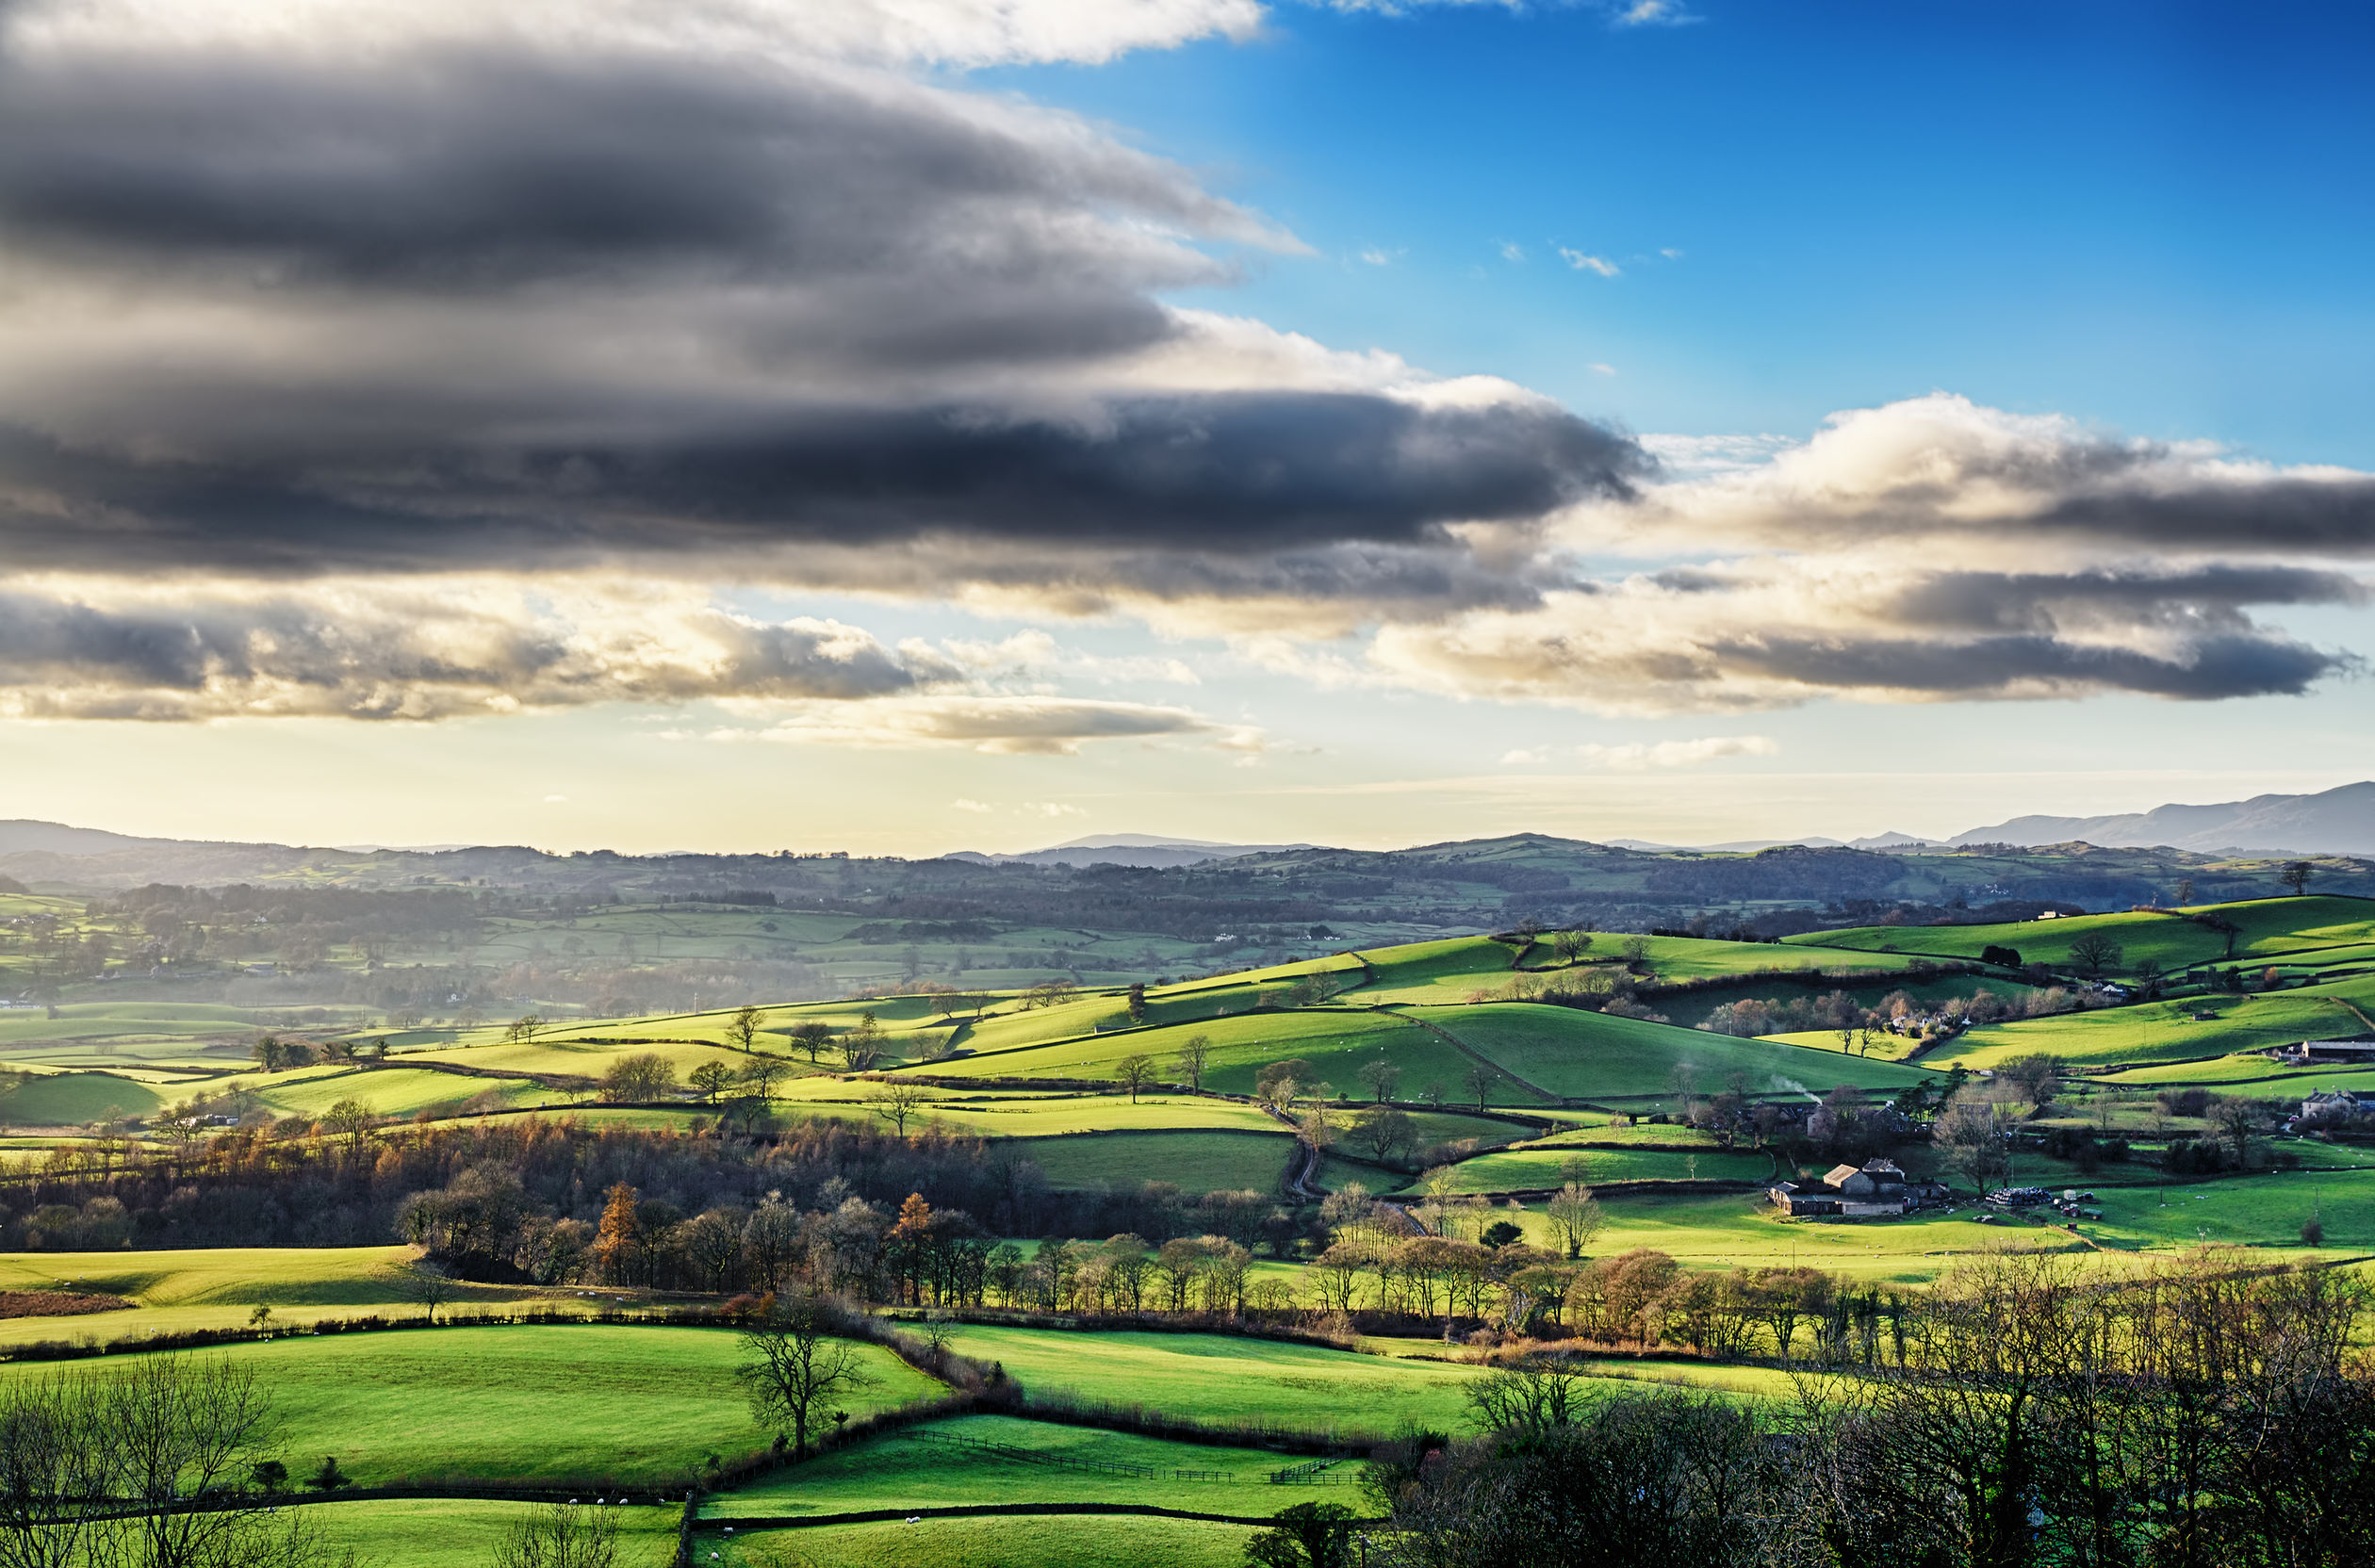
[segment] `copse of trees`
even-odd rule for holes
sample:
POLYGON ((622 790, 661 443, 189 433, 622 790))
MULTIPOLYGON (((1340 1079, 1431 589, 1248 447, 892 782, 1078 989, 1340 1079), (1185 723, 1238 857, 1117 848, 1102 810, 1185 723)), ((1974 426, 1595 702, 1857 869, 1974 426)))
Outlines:
POLYGON ((2375 1560, 2375 1378, 2358 1347, 2369 1314, 2367 1285, 2340 1270, 2261 1266, 2237 1253, 2210 1250, 2112 1279, 2056 1253, 1988 1254, 1956 1270, 1900 1317, 1881 1354, 1824 1363, 1833 1375, 1801 1382, 1794 1400, 1748 1402, 1695 1393, 1588 1393, 1580 1364, 1535 1353, 1472 1384, 1469 1405, 1485 1430, 1464 1441, 1418 1433, 1379 1451, 1364 1483, 1386 1525, 1369 1529, 1370 1560, 1393 1568, 1486 1568, 1540 1563, 1877 1568, 1885 1563, 1990 1568, 2128 1564, 2195 1568, 2336 1568, 2375 1560))

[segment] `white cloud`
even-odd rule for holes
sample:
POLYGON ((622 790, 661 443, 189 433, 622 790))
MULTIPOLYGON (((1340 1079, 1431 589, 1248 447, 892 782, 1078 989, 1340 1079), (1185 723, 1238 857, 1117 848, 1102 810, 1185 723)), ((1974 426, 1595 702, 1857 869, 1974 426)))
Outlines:
POLYGON ((1603 277, 1612 278, 1620 275, 1621 268, 1603 257, 1565 247, 1558 247, 1558 254, 1575 270, 1587 270, 1603 277))
POLYGON ((970 813, 990 813, 993 808, 990 804, 968 798, 960 797, 951 802, 952 808, 970 813))
POLYGON ((1087 815, 1085 808, 1067 803, 1028 803, 1016 808, 1021 813, 1046 819, 1056 819, 1087 815))
POLYGON ((542 802, 548 804, 558 803, 565 803, 570 798, 565 794, 552 793, 545 795, 542 802))
POLYGON ((1587 744, 1577 747, 1577 754, 1590 766, 1615 772, 1639 772, 1696 767, 1720 759, 1741 756, 1773 756, 1780 750, 1777 743, 1766 736, 1709 736, 1691 740, 1615 744, 1587 744))
POLYGON ((1504 261, 1512 263, 1523 263, 1527 258, 1526 252, 1521 245, 1514 241, 1502 241, 1499 248, 1499 253, 1504 261))
POLYGON ((1682 260, 1685 254, 1684 251, 1679 248, 1664 248, 1660 251, 1659 254, 1662 257, 1669 260, 1682 260))
POLYGON ((1594 373, 1604 376, 1613 377, 1617 374, 1615 368, 1606 363, 1596 362, 1587 364, 1586 368, 1594 373))
POLYGON ((577 49, 629 46, 741 57, 829 56, 876 62, 923 61, 967 67, 1026 61, 1106 62, 1132 50, 1171 48, 1205 37, 1250 38, 1265 14, 1258 0, 680 0, 663 7, 634 0, 509 0, 498 7, 468 0, 210 0, 201 7, 157 0, 31 0, 17 21, 22 34, 35 44, 384 50, 489 41, 565 40, 577 49))
POLYGON ((1395 263, 1403 253, 1398 250, 1390 251, 1376 247, 1369 247, 1358 252, 1358 259, 1364 264, 1374 267, 1386 267, 1395 263))
POLYGON ((1237 752, 1244 749, 1242 729, 1220 725, 1190 710, 1168 706, 1048 695, 965 694, 833 705, 809 704, 764 728, 727 727, 712 731, 707 739, 723 743, 769 743, 888 748, 959 747, 991 755, 1072 755, 1091 742, 1192 740, 1237 752))
POLYGON ((1524 766, 1538 765, 1548 760, 1548 754, 1543 750, 1519 748, 1505 752, 1500 759, 1500 763, 1505 766, 1524 766))
POLYGON ((1686 24, 1701 20, 1675 0, 1617 0, 1611 19, 1613 24, 1621 27, 1686 24))

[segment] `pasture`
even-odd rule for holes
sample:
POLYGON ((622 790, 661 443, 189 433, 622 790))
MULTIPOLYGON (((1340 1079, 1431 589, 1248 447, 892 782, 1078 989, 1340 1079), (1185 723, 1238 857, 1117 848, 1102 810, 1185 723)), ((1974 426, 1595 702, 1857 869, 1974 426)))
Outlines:
MULTIPOLYGON (((899 1430, 771 1475, 710 1500, 704 1512, 729 1517, 794 1517, 884 1509, 912 1509, 1005 1503, 1142 1503, 1194 1511, 1261 1517, 1305 1497, 1341 1498, 1353 1494, 1344 1485, 1288 1488, 1271 1482, 1269 1476, 1298 1460, 1257 1448, 1192 1444, 1002 1415, 975 1415, 899 1430)), ((1357 1466, 1345 1465, 1342 1478, 1349 1480, 1357 1466)))
POLYGON ((1388 1434, 1405 1419, 1424 1421, 1449 1430, 1462 1422, 1470 1366, 1384 1359, 1312 1346, 1204 1334, 1100 1333, 968 1325, 955 1331, 954 1343, 965 1355, 1001 1364, 1035 1395, 1068 1394, 1086 1400, 1146 1407, 1174 1417, 1215 1425, 1264 1421, 1301 1429, 1388 1434))
POLYGON ((1989 1068, 2021 1055, 2044 1052, 2082 1067, 2210 1058, 2315 1038, 2350 1038, 2368 1032, 2361 1010, 2375 1005, 2375 980, 2357 980, 2303 989, 2147 1003, 1975 1027, 1925 1057, 1925 1065, 1989 1068))
POLYGON ((1283 1128, 1272 1134, 1194 1131, 1031 1138, 1012 1146, 1039 1165, 1053 1188, 1129 1187, 1150 1180, 1174 1184, 1185 1193, 1249 1189, 1266 1193, 1277 1185, 1293 1146, 1293 1136, 1283 1128))
MULTIPOLYGON (((589 1324, 450 1328, 323 1336, 297 1336, 208 1351, 150 1353, 222 1356, 254 1372, 271 1396, 285 1451, 301 1456, 334 1455, 365 1486, 454 1478, 678 1487, 699 1472, 706 1455, 764 1447, 774 1435, 754 1426, 734 1369, 740 1355, 738 1336, 729 1330, 589 1324)), ((876 1385, 844 1401, 854 1415, 929 1396, 939 1386, 876 1347, 860 1348, 876 1385)), ((34 1365, 0 1366, 0 1378, 33 1375, 34 1365)))
MULTIPOLYGON (((306 1521, 319 1528, 334 1551, 351 1551, 370 1568, 451 1568, 452 1564, 487 1560, 495 1544, 516 1521, 533 1513, 539 1505, 450 1499, 375 1499, 309 1505, 306 1521)), ((629 1506, 604 1510, 617 1525, 617 1568, 665 1568, 675 1560, 680 1510, 673 1507, 629 1506)))
POLYGON ((1737 1072, 1750 1095, 1821 1093, 1844 1083, 1888 1094, 1921 1082, 1925 1073, 1886 1062, 1537 1004, 1514 1003, 1423 1009, 1414 1014, 1456 1038, 1482 1057, 1553 1095, 1601 1101, 1673 1101, 1677 1068, 1690 1068, 1697 1092, 1715 1093, 1737 1072))
POLYGON ((696 1543, 704 1553, 718 1552, 719 1568, 1075 1568, 1082 1564, 1128 1564, 1135 1568, 1242 1568, 1251 1527, 1152 1518, 1025 1515, 1001 1518, 937 1519, 748 1533, 731 1538, 704 1533, 696 1543))

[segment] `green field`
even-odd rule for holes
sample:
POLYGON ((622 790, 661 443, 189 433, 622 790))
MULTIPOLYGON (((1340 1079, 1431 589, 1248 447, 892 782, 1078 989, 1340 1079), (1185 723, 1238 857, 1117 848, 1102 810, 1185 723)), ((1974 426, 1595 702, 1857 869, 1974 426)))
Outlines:
MULTIPOLYGON (((706 1455, 764 1446, 773 1437, 753 1425, 735 1371, 738 1337, 728 1330, 586 1325, 472 1327, 283 1339, 190 1354, 224 1355, 254 1371, 269 1391, 287 1453, 303 1456, 333 1455, 364 1486, 454 1477, 581 1483, 674 1484, 697 1473, 706 1455)), ((847 1398, 853 1414, 927 1396, 939 1386, 883 1351, 867 1346, 862 1353, 879 1386, 847 1398)), ((0 1377, 27 1375, 28 1367, 0 1367, 0 1377)))
MULTIPOLYGON (((2309 962, 2323 949, 2340 950, 2375 942, 2375 900, 2314 896, 2256 900, 2177 912, 2110 913, 1994 925, 1883 926, 1815 933, 1788 939, 1791 944, 1976 959, 1986 945, 2000 945, 2015 949, 2024 962, 2070 968, 2072 944, 2085 935, 2103 934, 2123 950, 2118 969, 2126 973, 2147 960, 2171 970, 2201 964, 2259 964, 2282 957, 2309 962), (2227 934, 2188 916, 2214 914, 2238 927, 2230 952, 2227 934)), ((2334 961, 2357 961, 2336 951, 2334 961)))
MULTIPOLYGON (((450 1568, 457 1563, 489 1560, 494 1545, 516 1520, 535 1512, 536 1505, 445 1499, 341 1501, 308 1507, 306 1522, 319 1526, 334 1548, 354 1551, 360 1568, 450 1568)), ((631 1506, 604 1510, 617 1524, 617 1568, 664 1568, 675 1560, 680 1508, 631 1506)))
POLYGON ((164 1109, 180 1096, 156 1086, 101 1072, 75 1071, 40 1075, 25 1081, 0 1101, 0 1122, 28 1126, 78 1126, 115 1117, 148 1118, 164 1109))
POLYGON ((948 1519, 772 1531, 728 1538, 704 1533, 697 1543, 703 1554, 718 1552, 719 1568, 1076 1568, 1088 1564, 1128 1564, 1135 1568, 1242 1568, 1252 1528, 1199 1522, 1124 1517, 1020 1517, 948 1519))
POLYGON ((1689 1153, 1621 1149, 1584 1149, 1565 1144, 1504 1151, 1479 1155, 1451 1167, 1452 1191, 1463 1193, 1556 1188, 1566 1179, 1561 1172, 1579 1159, 1585 1168, 1587 1184, 1647 1181, 1763 1181, 1774 1175, 1775 1162, 1766 1153, 1718 1152, 1689 1153))
POLYGON ((2308 1038, 2350 1038, 2367 1031, 2359 1010, 2375 1006, 2375 980, 2362 979, 2305 989, 2137 1004, 1989 1025, 1974 1029, 1924 1057, 1924 1065, 1990 1067, 2021 1055, 2044 1052, 2082 1066, 2203 1058, 2292 1043, 2308 1038), (2197 1010, 2216 1015, 2207 1021, 2193 1021, 2197 1010))
POLYGON ((1058 1189, 1132 1186, 1150 1180, 1172 1183, 1188 1193, 1248 1189, 1268 1192, 1277 1186, 1292 1146, 1292 1135, 1282 1128, 1273 1135, 1219 1132, 1154 1133, 1029 1139, 1013 1146, 1038 1164, 1052 1186, 1058 1189))
POLYGON ((1681 1064, 1695 1068, 1697 1092, 1718 1092, 1735 1071, 1744 1076, 1750 1095, 1826 1091, 1843 1083, 1888 1093, 1921 1081, 1925 1073, 1879 1061, 1537 1004, 1496 1004, 1426 1009, 1420 1015, 1480 1054, 1551 1093, 1576 1099, 1671 1101, 1675 1069, 1681 1064))
POLYGON ((966 1355, 1001 1364, 1034 1395, 1063 1393, 1089 1400, 1144 1406, 1173 1417, 1213 1423, 1256 1420, 1319 1431, 1389 1432, 1405 1417, 1451 1427, 1463 1419, 1465 1389, 1471 1368, 1440 1364, 1393 1361, 1309 1346, 1201 1334, 1098 1333, 969 1326, 958 1331, 955 1343, 966 1355))
MULTIPOLYGON (((123 1297, 138 1303, 136 1310, 58 1319, 0 1318, 0 1344, 91 1334, 105 1340, 192 1330, 244 1327, 254 1305, 270 1305, 284 1321, 360 1315, 418 1316, 421 1309, 404 1301, 389 1270, 415 1254, 409 1247, 337 1249, 235 1249, 107 1252, 25 1252, 0 1255, 0 1289, 71 1289, 123 1297)), ((500 1307, 533 1299, 544 1305, 575 1297, 514 1286, 463 1285, 457 1301, 465 1313, 475 1303, 500 1307)))
POLYGON ((1269 1481, 1269 1474, 1298 1461, 1266 1450, 1184 1443, 999 1415, 981 1415, 909 1429, 844 1448, 707 1501, 703 1511, 717 1516, 769 1517, 1002 1503, 1138 1503, 1204 1512, 1263 1517, 1294 1500, 1352 1495, 1346 1485, 1327 1485, 1290 1490, 1269 1481), (1075 1468, 963 1446, 964 1442, 994 1445, 1056 1461, 1146 1467, 1152 1477, 1075 1468))

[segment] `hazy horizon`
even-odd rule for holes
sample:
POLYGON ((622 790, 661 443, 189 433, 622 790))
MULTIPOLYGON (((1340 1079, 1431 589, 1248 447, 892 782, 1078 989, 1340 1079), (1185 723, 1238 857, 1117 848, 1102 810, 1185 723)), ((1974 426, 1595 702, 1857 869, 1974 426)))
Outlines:
POLYGON ((2362 692, 2375 492, 2363 211, 2339 200, 2375 145, 2354 74, 2375 22, 2331 7, 2257 24, 2208 6, 1910 12, 1853 5, 968 0, 495 6, 238 0, 168 14, 133 0, 19 0, 0 31, 0 812, 139 834, 297 841, 1010 852, 1101 831, 1379 847, 1521 831, 1674 842, 1957 832, 2020 813, 2089 815, 2321 789, 2375 776, 2362 692))

